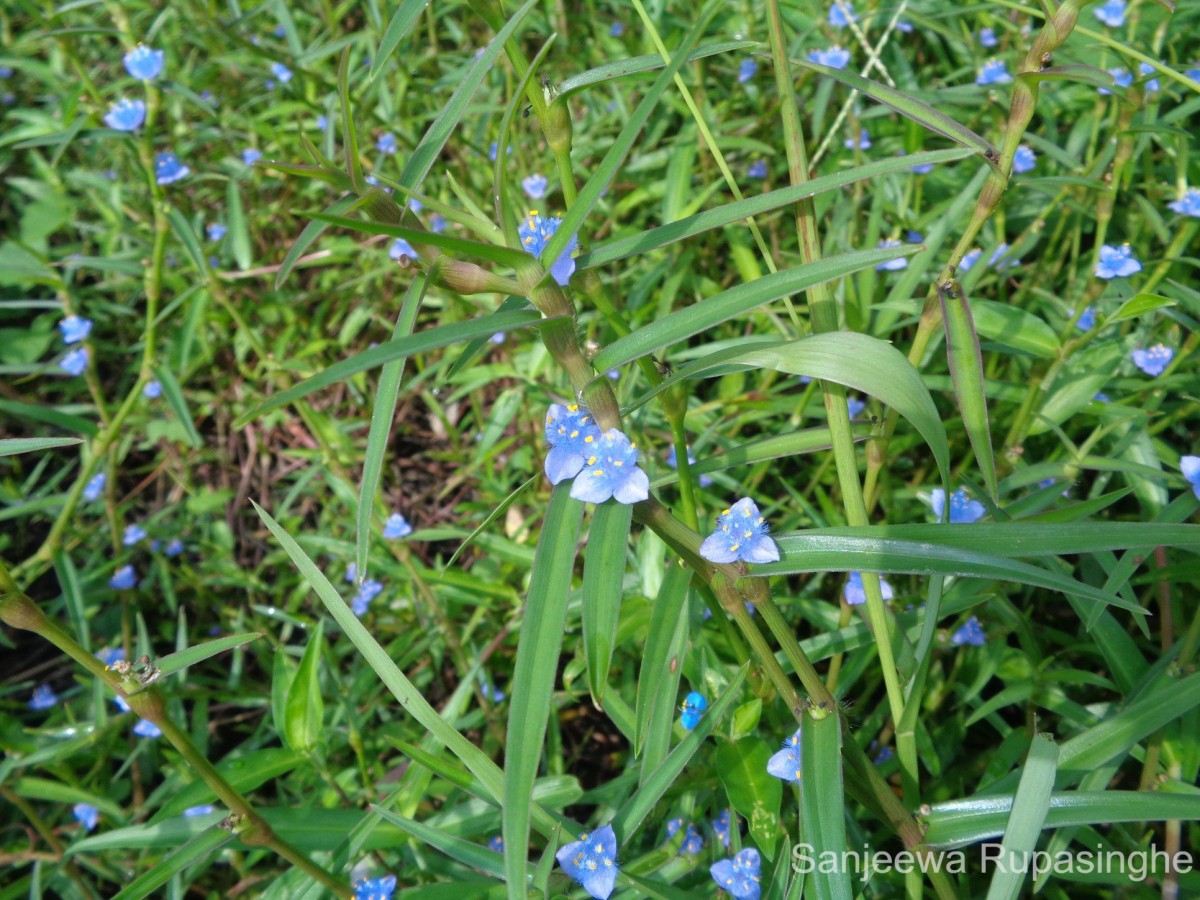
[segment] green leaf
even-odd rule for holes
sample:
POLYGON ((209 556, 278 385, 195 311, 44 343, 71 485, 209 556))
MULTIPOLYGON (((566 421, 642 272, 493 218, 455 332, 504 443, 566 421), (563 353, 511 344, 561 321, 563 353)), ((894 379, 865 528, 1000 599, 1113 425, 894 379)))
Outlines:
POLYGON ((438 326, 405 338, 394 340, 359 353, 329 367, 293 387, 275 394, 269 399, 237 420, 234 426, 241 427, 261 415, 364 371, 381 366, 392 361, 496 332, 509 332, 541 321, 540 313, 532 310, 483 317, 455 324, 438 326))
POLYGON ((632 516, 632 505, 619 503, 604 503, 596 507, 588 535, 588 550, 584 566, 582 628, 585 656, 587 662, 589 688, 597 706, 602 708, 613 650, 615 645, 622 598, 626 551, 632 516))
POLYGON ((356 219, 324 213, 307 213, 313 220, 369 234, 378 234, 402 238, 415 245, 428 245, 451 251, 459 255, 471 256, 514 267, 529 263, 529 254, 506 247, 456 237, 450 234, 437 234, 418 229, 367 219, 356 219))
POLYGON ((562 482, 553 489, 538 543, 517 649, 506 735, 502 827, 505 848, 504 869, 510 897, 524 897, 527 878, 527 850, 530 826, 530 800, 541 759, 565 626, 567 604, 584 504, 570 497, 571 484, 562 482))
POLYGON ((783 782, 768 773, 766 767, 773 750, 759 737, 745 737, 738 740, 719 744, 714 757, 714 766, 734 810, 748 820, 750 832, 759 848, 770 858, 774 858, 774 848, 780 833, 779 813, 783 791, 783 782))
MULTIPOLYGON (((662 68, 666 64, 658 54, 649 54, 606 63, 568 78, 557 85, 558 94, 569 94, 582 88, 614 79, 662 68)), ((733 41, 707 45, 697 48, 688 55, 688 62, 723 53, 755 48, 759 45, 754 41, 733 41)))
MULTIPOLYGON (((835 708, 822 718, 806 717, 801 726, 801 762, 800 797, 801 827, 804 840, 813 846, 813 858, 839 858, 846 848, 845 819, 846 815, 841 753, 842 737, 840 715, 835 708)), ((812 883, 819 900, 849 900, 853 896, 848 869, 838 866, 829 871, 819 865, 812 874, 812 883)))
MULTIPOLYGON (((372 805, 372 809, 385 820, 449 857, 473 868, 478 869, 500 879, 505 877, 504 860, 501 854, 494 852, 479 844, 456 837, 437 829, 399 815, 377 805, 372 805)), ((528 873, 524 879, 527 883, 529 879, 528 873)), ((523 889, 520 896, 526 896, 523 889)))
MULTIPOLYGON (((287 773, 303 761, 303 757, 295 752, 277 748, 250 751, 233 758, 227 758, 216 764, 216 770, 233 788, 244 795, 268 781, 287 773)), ((218 800, 215 793, 205 781, 197 780, 173 794, 160 810, 149 820, 152 825, 160 823, 165 819, 178 815, 188 808, 218 800)))
POLYGON ((80 444, 84 440, 77 438, 14 438, 0 440, 0 457, 39 451, 80 444))
POLYGON ((432 0, 403 0, 396 9, 373 58, 368 78, 373 82, 401 42, 409 35, 422 13, 429 5, 432 0))
POLYGON ((1027 873, 1024 862, 1035 849, 1049 809, 1055 778, 1059 748, 1049 734, 1035 734, 1025 764, 1005 830, 998 863, 987 894, 987 900, 1017 900, 1027 873))
POLYGON ((198 273, 207 273, 209 267, 205 255, 197 238, 190 224, 180 211, 176 207, 168 205, 166 212, 167 218, 171 228, 189 256, 198 273))
POLYGON ((322 621, 318 620, 317 627, 313 630, 298 669, 291 683, 286 699, 283 737, 290 749, 306 754, 311 753, 321 741, 324 716, 324 706, 319 683, 321 653, 323 644, 322 621))
MULTIPOLYGON (((638 677, 638 687, 635 705, 635 727, 634 756, 641 755, 655 709, 658 687, 668 666, 668 659, 677 623, 683 613, 690 577, 686 569, 673 565, 662 579, 653 608, 638 677)), ((668 715, 673 718, 673 708, 668 715)))
MULTIPOLYGON (((308 249, 324 232, 328 226, 325 221, 310 221, 301 232, 286 254, 274 279, 275 290, 279 289, 308 249)), ((358 201, 358 197, 353 194, 340 198, 326 208, 325 213, 329 215, 335 215, 346 211, 354 206, 358 201)))
POLYGON ((189 443, 195 450, 204 446, 203 442, 196 428, 181 387, 170 368, 165 365, 161 365, 153 368, 154 375, 162 388, 168 404, 183 427, 189 443))
MULTIPOLYGON (((169 676, 226 651, 246 644, 263 636, 261 632, 225 636, 184 649, 157 660, 153 664, 158 670, 160 678, 169 676)), ((138 693, 150 685, 148 684, 130 693, 138 693)))
POLYGON ((227 183, 227 212, 229 219, 229 231, 235 260, 239 270, 244 271, 250 268, 252 262, 249 229, 244 211, 239 187, 236 180, 230 179, 227 183))
POLYGON ((969 302, 961 289, 956 295, 948 295, 939 284, 937 288, 945 325, 948 362, 957 402, 988 492, 994 502, 998 500, 998 491, 994 457, 988 413, 982 357, 969 302))
MULTIPOLYGON (((715 455, 702 458, 689 465, 694 477, 767 460, 826 450, 831 447, 831 437, 828 428, 814 428, 752 440, 722 449, 715 455)), ((679 477, 677 470, 670 470, 655 478, 650 484, 655 489, 677 482, 679 477)), ((872 428, 868 423, 852 424, 852 433, 856 440, 862 440, 870 435, 872 428)))
POLYGON ((971 305, 975 327, 980 335, 992 341, 1043 358, 1056 359, 1061 347, 1057 335, 1049 325, 1037 316, 1016 307, 991 301, 975 300, 971 305))
POLYGON ((1141 292, 1125 301, 1118 310, 1105 320, 1105 324, 1113 323, 1138 317, 1160 309, 1177 305, 1175 300, 1158 294, 1141 292))
POLYGON ((233 839, 233 833, 214 825, 193 837, 135 879, 114 896, 112 900, 140 900, 153 894, 171 879, 190 866, 200 863, 209 857, 225 844, 233 839))

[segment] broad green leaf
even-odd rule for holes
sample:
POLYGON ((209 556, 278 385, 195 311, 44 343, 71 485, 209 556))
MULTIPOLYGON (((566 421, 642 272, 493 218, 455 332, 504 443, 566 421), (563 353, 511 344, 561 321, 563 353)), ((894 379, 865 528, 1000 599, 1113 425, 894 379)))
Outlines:
MULTIPOLYGON (((303 757, 295 752, 278 748, 251 751, 233 758, 227 758, 216 764, 215 768, 233 788, 244 795, 268 781, 292 770, 303 761, 303 757)), ((152 825, 179 814, 193 806, 217 801, 217 796, 205 781, 197 780, 175 793, 149 821, 152 825)))
POLYGON ((597 706, 602 708, 613 650, 616 643, 618 621, 621 607, 626 552, 632 516, 632 505, 613 502, 601 504, 595 508, 588 534, 587 554, 585 558, 582 609, 582 630, 590 691, 597 706))
POLYGON ((956 294, 948 294, 939 284, 937 288, 945 325, 948 363, 959 408, 987 489, 994 502, 999 499, 981 353, 969 302, 961 290, 956 294))
MULTIPOLYGON (((666 64, 658 54, 649 54, 606 63, 566 79, 557 85, 558 94, 568 94, 585 87, 634 74, 652 71, 662 68, 666 64)), ((688 62, 723 53, 750 49, 758 46, 756 41, 733 41, 701 46, 688 54, 688 62)))
MULTIPOLYGON (((814 858, 837 858, 846 848, 846 802, 841 761, 841 746, 842 736, 840 714, 836 708, 822 718, 806 717, 801 727, 801 763, 800 798, 801 830, 805 841, 812 845, 814 858)), ((838 867, 832 872, 824 871, 825 867, 818 867, 812 874, 812 882, 817 897, 826 900, 849 900, 853 896, 848 869, 838 867)))
POLYGON ((318 620, 316 628, 312 632, 299 666, 288 691, 285 708, 285 727, 282 735, 290 748, 298 752, 309 754, 317 747, 323 737, 324 705, 320 688, 320 665, 323 643, 323 620, 318 620))
POLYGON ((1060 351, 1058 336, 1050 326, 1038 317, 1016 307, 991 301, 975 300, 971 304, 974 323, 979 335, 997 343, 1043 358, 1055 359, 1060 351))
POLYGON ((387 27, 373 58, 369 74, 369 80, 373 81, 377 76, 401 42, 409 35, 422 13, 429 5, 432 0, 404 0, 397 7, 387 27))
POLYGON ((532 791, 541 760, 562 643, 583 507, 583 503, 570 497, 571 484, 562 482, 553 489, 540 536, 519 636, 506 733, 502 825, 505 846, 504 869, 510 899, 525 897, 532 791))
POLYGON ((729 801, 736 812, 747 819, 750 832, 760 850, 770 858, 774 858, 774 849, 781 832, 779 812, 783 793, 783 781, 767 773, 767 762, 774 751, 760 737, 744 737, 737 740, 723 743, 718 746, 714 758, 714 764, 729 801))
MULTIPOLYGON (((261 632, 225 636, 184 649, 154 661, 153 665, 158 671, 159 678, 171 675, 226 651, 246 644, 263 636, 261 632)), ((129 693, 139 693, 143 688, 129 693)))
POLYGON ((167 365, 159 365, 152 370, 161 387, 168 404, 183 427, 189 442, 194 449, 202 448, 204 444, 196 428, 183 391, 174 374, 167 365))
POLYGON ((1035 734, 1024 766, 1002 842, 1000 857, 987 894, 987 900, 1016 900, 1025 881, 1026 869, 1023 863, 1035 849, 1049 809, 1055 778, 1058 748, 1049 734, 1035 734))
POLYGON ((234 838, 232 832, 213 825, 192 838, 140 875, 114 896, 112 900, 138 900, 153 895, 172 878, 188 867, 202 862, 234 838))
POLYGON ((14 438, 0 440, 0 457, 35 452, 80 444, 84 441, 78 438, 14 438))
POLYGON ((1125 301, 1118 310, 1105 320, 1105 324, 1117 322, 1138 317, 1157 310, 1175 306, 1176 300, 1154 293, 1141 292, 1125 301))

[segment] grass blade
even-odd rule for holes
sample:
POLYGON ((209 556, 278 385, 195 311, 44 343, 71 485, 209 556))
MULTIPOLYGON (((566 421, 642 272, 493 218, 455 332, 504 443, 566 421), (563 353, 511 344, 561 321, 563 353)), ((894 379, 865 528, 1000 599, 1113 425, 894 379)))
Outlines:
POLYGON ((387 27, 374 56, 368 76, 369 81, 374 80, 402 41, 409 35, 422 13, 432 0, 404 0, 395 11, 387 27))
MULTIPOLYGON (((841 743, 842 737, 840 715, 835 708, 822 718, 807 717, 801 727, 801 782, 800 799, 801 831, 805 841, 813 845, 813 858, 838 858, 846 848, 845 817, 845 798, 841 760, 841 743)), ((812 882, 817 897, 823 900, 848 900, 853 896, 847 868, 833 867, 833 871, 826 871, 827 867, 817 867, 812 874, 812 882)))
POLYGON ((1023 862, 1035 848, 1049 809, 1055 778, 1058 755, 1058 747, 1049 734, 1035 734, 1022 773, 1006 826, 1001 848, 1001 856, 987 894, 987 900, 1015 900, 1019 895, 1026 876, 1026 868, 1023 862))
POLYGON ((194 448, 203 448, 203 442, 196 428, 181 387, 173 372, 167 366, 163 365, 153 368, 154 374, 162 388, 168 404, 183 427, 189 443, 194 448))
MULTIPOLYGON (((557 89, 560 94, 568 94, 589 86, 629 75, 652 71, 662 68, 666 64, 658 54, 648 54, 603 64, 568 78, 558 84, 557 89)), ((759 46, 753 41, 733 41, 702 46, 692 51, 687 58, 689 62, 723 53, 749 49, 759 46)))
POLYGON ((137 693, 164 677, 177 673, 226 651, 249 643, 264 636, 262 632, 255 632, 225 636, 184 649, 154 661, 153 665, 158 671, 158 676, 139 689, 128 693, 137 693))
POLYGON ((168 881, 188 867, 201 861, 216 851, 233 838, 232 832, 213 825, 183 844, 122 889, 112 900, 140 900, 153 894, 168 881))
POLYGON ((998 489, 985 390, 982 356, 969 302, 961 290, 955 295, 949 295, 939 284, 937 290, 942 309, 946 335, 948 362, 955 393, 961 414, 987 489, 994 502, 998 502, 998 489))
POLYGON ((57 448, 83 443, 82 439, 76 438, 14 438, 0 440, 0 457, 8 456, 57 448))
POLYGON ((606 503, 596 507, 588 536, 588 550, 584 568, 582 630, 590 691, 596 705, 602 707, 616 635, 622 599, 626 552, 632 515, 632 505, 617 503, 606 503))
POLYGON ((635 756, 641 755, 655 705, 656 688, 667 668, 670 648, 675 631, 675 626, 681 615, 686 597, 689 579, 688 572, 674 565, 663 579, 653 608, 641 667, 639 671, 638 687, 635 705, 635 728, 634 751, 635 756))

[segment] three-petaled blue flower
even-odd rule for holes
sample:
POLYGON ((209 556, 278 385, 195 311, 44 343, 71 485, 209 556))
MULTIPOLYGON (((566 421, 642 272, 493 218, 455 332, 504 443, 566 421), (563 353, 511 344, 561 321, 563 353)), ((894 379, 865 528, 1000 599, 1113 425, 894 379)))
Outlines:
POLYGON ((117 569, 109 580, 109 584, 112 588, 120 590, 133 589, 138 585, 136 573, 132 565, 127 564, 117 569))
POLYGON ((112 647, 103 649, 94 653, 95 657, 103 663, 107 668, 111 668, 114 664, 125 659, 125 650, 121 647, 112 647))
POLYGON ((242 155, 243 163, 247 166, 253 166, 262 156, 262 152, 256 148, 250 147, 242 150, 242 155))
POLYGON ((1102 245, 1095 268, 1095 276, 1102 279, 1111 279, 1121 277, 1128 277, 1142 270, 1142 264, 1133 256, 1131 246, 1127 243, 1119 246, 1102 245))
POLYGON ((144 101, 137 99, 122 98, 111 105, 109 111, 104 115, 103 120, 110 128, 120 131, 131 132, 139 128, 144 122, 146 114, 146 106, 144 101))
POLYGON ((430 231, 435 234, 440 234, 446 231, 447 225, 446 219, 440 214, 436 212, 430 215, 429 224, 430 231))
POLYGON ((693 690, 687 694, 681 706, 681 724, 685 730, 690 731, 696 727, 708 705, 704 695, 693 690))
POLYGON ((1095 17, 1107 26, 1115 28, 1121 27, 1124 23, 1126 8, 1126 0, 1107 0, 1104 4, 1094 10, 1095 17))
MULTIPOLYGON (((906 257, 899 257, 876 264, 876 269, 880 271, 896 271, 901 270, 907 267, 908 261, 906 257)), ((901 246, 901 241, 893 239, 884 239, 879 242, 878 246, 880 249, 897 247, 901 246)))
POLYGON ((1136 349, 1132 351, 1131 356, 1135 365, 1145 373, 1153 377, 1161 375, 1173 359, 1175 350, 1160 343, 1145 349, 1136 349))
POLYGON ((1180 214, 1200 218, 1200 189, 1194 188, 1189 188, 1180 199, 1167 204, 1169 209, 1180 214))
POLYGON ((160 382, 156 380, 151 380, 144 385, 142 392, 145 397, 149 399, 155 399, 162 395, 162 387, 160 382))
POLYGON ((86 832, 90 832, 97 827, 99 819, 99 810, 94 806, 85 802, 78 802, 72 809, 73 817, 82 825, 86 832))
POLYGON ((92 502, 98 499, 102 495, 106 481, 106 475, 103 471, 90 478, 83 491, 83 496, 85 500, 92 502))
POLYGON ((980 30, 978 37, 978 41, 981 46, 987 48, 991 48, 997 46, 998 42, 996 34, 994 29, 990 27, 985 27, 980 30))
POLYGON ((1096 313, 1093 307, 1087 306, 1082 312, 1076 322, 1076 327, 1083 332, 1090 331, 1095 325, 1096 319, 1096 313))
POLYGON ((388 875, 375 879, 362 879, 355 883, 354 888, 355 892, 354 900, 392 900, 397 884, 396 876, 388 875))
POLYGON ((190 168, 181 162, 173 152, 162 152, 155 155, 155 170, 156 182, 160 185, 167 185, 178 181, 188 176, 191 172, 190 168))
MULTIPOLYGON (((534 256, 540 258, 547 244, 563 221, 559 217, 544 217, 535 210, 530 210, 527 218, 517 230, 524 250, 534 256)), ((576 264, 572 256, 578 245, 577 235, 572 235, 559 257, 550 267, 550 273, 559 286, 566 286, 575 270, 576 264)))
POLYGON ((854 149, 865 150, 871 147, 872 143, 867 129, 862 128, 857 138, 849 138, 844 141, 844 146, 848 149, 854 149))
POLYGON ((59 698, 52 688, 48 683, 44 683, 37 686, 34 690, 28 703, 29 709, 36 711, 43 711, 54 707, 57 703, 59 698))
POLYGON ((753 58, 747 57, 742 60, 739 66, 738 83, 744 83, 752 79, 757 72, 758 67, 757 62, 753 58))
POLYGON ((152 49, 140 43, 136 48, 124 55, 124 64, 126 69, 131 76, 139 80, 148 81, 156 79, 162 72, 164 65, 164 51, 152 49))
MULTIPOLYGON (((1161 86, 1158 78, 1150 78, 1144 83, 1144 88, 1147 93, 1155 93, 1159 91, 1161 86)), ((1140 62, 1138 68, 1140 76, 1150 76, 1156 72, 1155 67, 1150 64, 1145 62, 1140 62)))
MULTIPOLYGON (((855 606, 865 604, 867 600, 861 574, 857 571, 851 571, 843 588, 843 598, 848 605, 855 606)), ((885 602, 894 599, 894 590, 884 578, 879 579, 882 598, 885 602)))
POLYGON ((616 838, 611 825, 605 825, 590 833, 581 834, 580 839, 565 845, 558 850, 555 857, 562 869, 585 889, 589 895, 598 900, 606 900, 613 892, 618 871, 616 838))
POLYGON ((178 556, 184 552, 185 547, 183 541, 178 538, 172 538, 167 544, 164 550, 165 555, 172 558, 178 556))
POLYGON ((590 445, 591 452, 572 484, 570 496, 577 500, 598 504, 613 498, 619 503, 630 504, 646 500, 649 495, 649 481, 647 475, 637 464, 638 450, 622 432, 614 428, 600 434, 590 445))
POLYGON ((928 174, 933 171, 934 165, 930 162, 925 164, 919 164, 910 167, 910 171, 916 174, 923 175, 928 174))
POLYGON ((711 823, 712 829, 718 840, 727 848, 731 846, 731 815, 728 809, 723 809, 711 823))
POLYGON ((400 260, 403 256, 412 259, 420 258, 418 254, 408 241, 402 238, 396 238, 389 249, 389 257, 394 260, 400 260))
POLYGON ((67 316, 57 324, 64 343, 69 344, 77 343, 87 338, 91 331, 93 326, 92 320, 72 314, 67 316))
POLYGON ((59 363, 59 367, 70 375, 75 376, 80 376, 86 369, 88 364, 89 354, 87 347, 79 347, 72 350, 65 355, 59 363))
MULTIPOLYGON (((678 852, 679 856, 685 853, 692 855, 698 855, 703 849, 705 841, 702 835, 693 823, 686 823, 685 835, 678 852)), ((676 817, 669 820, 666 824, 668 841, 677 834, 680 830, 685 828, 685 820, 681 817, 676 817)))
POLYGON ((967 272, 978 262, 982 254, 981 248, 975 248, 966 253, 960 261, 957 267, 958 271, 967 272))
POLYGON ((1013 173, 1022 174, 1031 171, 1036 167, 1037 158, 1035 153, 1027 146, 1021 144, 1016 151, 1013 158, 1012 167, 1013 173))
POLYGON ((971 616, 968 620, 953 633, 950 639, 952 644, 957 645, 984 646, 986 638, 981 625, 975 616, 971 616))
POLYGON ((850 0, 834 0, 829 9, 828 14, 828 21, 829 25, 835 28, 842 28, 857 20, 857 16, 851 4, 850 0))
POLYGON ((132 524, 125 527, 123 538, 123 545, 128 547, 136 544, 146 538, 147 532, 139 524, 132 524))
POLYGON ((836 45, 827 49, 811 51, 808 55, 809 61, 835 69, 844 69, 849 62, 851 55, 849 51, 836 45))
POLYGON ((757 160, 748 167, 747 173, 749 177, 757 179, 766 179, 768 172, 768 168, 765 160, 757 160))
POLYGON ((357 593, 351 600, 352 611, 356 616, 361 617, 366 613, 371 602, 383 589, 382 583, 376 580, 368 579, 361 584, 357 593))
MULTIPOLYGON (((982 518, 986 513, 986 508, 979 502, 971 499, 963 488, 959 488, 950 496, 950 505, 949 520, 951 524, 971 524, 982 518)), ((934 488, 931 492, 931 503, 934 514, 940 520, 945 509, 945 491, 941 488, 934 488)))
POLYGON ((496 853, 504 853, 504 843, 502 835, 498 834, 491 837, 488 841, 487 845, 488 849, 496 853))
POLYGON ((1181 471, 1184 477, 1192 487, 1194 493, 1199 500, 1200 498, 1200 456, 1189 455, 1181 456, 1180 463, 1181 471))
MULTIPOLYGON (((677 468, 678 464, 676 448, 672 445, 668 453, 666 460, 667 465, 673 469, 677 468)), ((707 487, 711 486, 713 482, 711 477, 705 474, 701 474, 697 479, 698 483, 701 487, 707 487)), ((694 465, 696 461, 689 448, 687 457, 689 465, 694 465)))
POLYGON ((852 420, 862 413, 866 405, 864 401, 854 397, 847 397, 847 409, 849 417, 852 420))
POLYGON ((383 538, 390 540, 404 538, 412 533, 413 529, 403 515, 399 512, 395 512, 389 516, 385 523, 383 531, 383 538))
POLYGON ((208 815, 216 811, 214 804, 200 804, 195 806, 184 809, 182 813, 183 817, 188 818, 193 818, 208 815))
POLYGON ((396 138, 394 134, 390 132, 386 132, 381 134, 377 141, 376 146, 377 151, 381 153, 390 155, 396 153, 398 147, 396 138))
POLYGON ((754 563, 777 562, 780 558, 778 547, 768 533, 769 528, 754 501, 749 498, 742 498, 718 516, 714 532, 704 540, 699 551, 702 558, 715 563, 731 563, 737 560, 754 563))
POLYGON ((545 438, 552 448, 545 459, 545 472, 552 485, 576 476, 594 452, 594 447, 600 436, 600 432, 589 412, 574 404, 567 406, 552 404, 547 414, 545 425, 545 438))
POLYGON ((292 79, 293 75, 291 71, 281 62, 275 62, 270 65, 270 70, 275 77, 282 83, 287 83, 292 79))
POLYGON ((210 242, 216 242, 221 240, 227 232, 227 226, 219 223, 211 223, 207 225, 207 236, 210 242))
POLYGON ((989 258, 988 265, 994 266, 999 271, 1015 267, 1021 264, 1021 259, 1008 259, 1009 246, 1006 242, 1002 242, 994 251, 989 258))
POLYGON ((624 25, 619 21, 614 21, 610 27, 609 34, 614 37, 619 37, 623 35, 624 31, 624 25))
MULTIPOLYGON (((1129 70, 1121 67, 1106 70, 1112 78, 1115 86, 1123 88, 1127 88, 1132 85, 1134 78, 1133 74, 1129 70)), ((1098 93, 1105 95, 1111 95, 1112 91, 1108 88, 1098 87, 1098 93)))
POLYGON ((548 183, 547 179, 542 174, 534 173, 523 179, 521 183, 525 194, 531 199, 538 200, 542 199, 545 195, 548 183))
POLYGON ((732 860, 726 859, 714 863, 710 868, 710 873, 719 886, 738 900, 759 900, 761 893, 761 863, 758 851, 752 848, 746 848, 739 852, 732 860))
POLYGON ((801 773, 801 729, 797 729, 792 735, 783 742, 783 748, 771 756, 767 764, 767 772, 773 776, 789 782, 795 782, 799 780, 801 773))
POLYGON ((156 739, 162 736, 162 730, 154 723, 145 719, 139 719, 132 730, 135 735, 147 739, 156 739))
POLYGON ((1005 63, 1001 60, 993 59, 986 62, 979 71, 975 83, 982 86, 1012 82, 1012 76, 1008 73, 1005 63))

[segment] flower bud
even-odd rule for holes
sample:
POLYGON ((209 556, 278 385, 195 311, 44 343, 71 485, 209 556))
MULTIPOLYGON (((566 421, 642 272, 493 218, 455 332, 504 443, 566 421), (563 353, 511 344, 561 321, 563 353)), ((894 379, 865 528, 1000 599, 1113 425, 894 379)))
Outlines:
MULTIPOLYGON (((544 133, 549 145, 556 156, 570 153, 572 138, 572 124, 570 112, 566 98, 555 93, 553 97, 548 96, 549 105, 544 123, 544 133)), ((553 89, 547 87, 547 95, 551 94, 553 89)))

